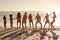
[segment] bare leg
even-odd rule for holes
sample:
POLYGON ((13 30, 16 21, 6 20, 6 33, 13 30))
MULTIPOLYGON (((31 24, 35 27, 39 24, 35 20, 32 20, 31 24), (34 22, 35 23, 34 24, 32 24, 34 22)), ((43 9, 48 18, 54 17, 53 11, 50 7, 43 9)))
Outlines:
POLYGON ((53 27, 55 31, 55 26, 54 28, 53 24, 51 24, 51 29, 53 27))
POLYGON ((35 26, 37 30, 37 21, 35 25, 35 26))
POLYGON ((34 30, 34 25, 32 21, 33 28, 34 30))
POLYGON ((49 25, 49 29, 47 30, 50 30, 50 22, 48 23, 49 25))
POLYGON ((13 23, 10 23, 11 29, 13 28, 13 23))
POLYGON ((51 26, 55 29, 53 30, 56 30, 54 26, 51 26))
POLYGON ((48 23, 46 21, 43 29, 45 29, 46 24, 48 23))
POLYGON ((24 29, 24 26, 22 22, 22 29, 24 29))
POLYGON ((17 23, 17 30, 18 28, 18 21, 17 23))
POLYGON ((41 27, 42 30, 42 23, 40 21, 41 27))
POLYGON ((11 22, 10 24, 11 29, 12 27, 11 22))
POLYGON ((6 31, 6 24, 4 24, 5 29, 6 31))
POLYGON ((21 21, 20 23, 20 29, 21 27, 21 21))
POLYGON ((12 24, 12 29, 13 27, 13 22, 12 24))
POLYGON ((54 28, 53 23, 56 21, 52 21, 51 25, 51 29, 53 27, 55 31, 55 26, 54 28))
POLYGON ((31 28, 31 22, 29 22, 29 28, 31 28))
POLYGON ((27 27, 25 22, 25 24, 25 30, 27 27))

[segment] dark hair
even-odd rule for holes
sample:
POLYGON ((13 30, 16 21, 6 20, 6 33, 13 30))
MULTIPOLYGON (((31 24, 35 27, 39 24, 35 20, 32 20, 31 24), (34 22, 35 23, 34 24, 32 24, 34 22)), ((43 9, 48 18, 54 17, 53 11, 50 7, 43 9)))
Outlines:
POLYGON ((12 14, 10 14, 10 17, 12 17, 12 14))
POLYGON ((39 13, 36 14, 39 15, 39 13))
POLYGON ((20 12, 18 12, 17 15, 20 15, 20 12))
POLYGON ((52 13, 55 14, 55 12, 52 13))
POLYGON ((4 19, 7 17, 4 15, 3 18, 4 19))
POLYGON ((5 14, 3 17, 5 18, 5 14))

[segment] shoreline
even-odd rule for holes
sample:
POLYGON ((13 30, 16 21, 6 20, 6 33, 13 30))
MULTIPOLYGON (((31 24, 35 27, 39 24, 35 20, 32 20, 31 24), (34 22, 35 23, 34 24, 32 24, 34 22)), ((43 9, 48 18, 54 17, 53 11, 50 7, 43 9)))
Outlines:
MULTIPOLYGON (((5 29, 1 27, 0 26, 0 31, 5 31, 5 29)), ((60 31, 60 28, 56 28, 56 31, 60 31)), ((44 29, 37 28, 37 30, 42 30, 44 29)), ((14 27, 11 29, 16 29, 18 28, 14 27)), ((10 29, 12 28, 7 28, 7 30, 12 30, 10 29)), ((33 28, 25 28, 28 29, 32 29, 33 31, 33 28)), ((47 29, 49 28, 44 28, 47 29)), ((18 30, 19 29, 20 29, 19 27, 18 30)), ((21 29, 22 29, 23 28, 21 28, 21 29)), ((34 27, 34 29, 35 29, 35 28, 34 27)), ((51 31, 51 28, 50 29, 51 31)))

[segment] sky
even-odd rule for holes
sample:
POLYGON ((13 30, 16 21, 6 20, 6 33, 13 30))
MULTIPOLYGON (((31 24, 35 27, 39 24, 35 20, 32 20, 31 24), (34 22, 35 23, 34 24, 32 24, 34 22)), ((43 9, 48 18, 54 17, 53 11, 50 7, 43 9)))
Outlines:
POLYGON ((52 11, 50 10, 55 11, 59 11, 60 9, 60 0, 0 0, 0 11, 52 11))

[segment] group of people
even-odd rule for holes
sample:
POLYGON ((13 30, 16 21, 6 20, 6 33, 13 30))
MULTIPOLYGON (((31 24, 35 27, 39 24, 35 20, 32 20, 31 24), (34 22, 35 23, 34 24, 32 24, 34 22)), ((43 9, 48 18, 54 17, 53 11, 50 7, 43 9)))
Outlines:
MULTIPOLYGON (((22 24, 22 28, 24 29, 24 27, 26 30, 27 27, 26 22, 27 24, 27 19, 28 18, 29 21, 29 28, 31 28, 31 23, 33 28, 34 28, 33 18, 31 13, 30 12, 29 16, 27 17, 27 13, 26 11, 25 14, 24 14, 22 19, 21 14, 19 11, 17 14, 16 20, 17 18, 17 28, 19 28, 18 25, 19 22, 20 24, 20 29, 22 24), (25 24, 25 28, 24 25, 24 23, 25 24)), ((47 12, 46 15, 44 18, 45 24, 43 28, 44 30, 47 23, 49 24, 49 30, 51 25, 51 30, 53 27, 55 30, 55 26, 54 28, 53 23, 55 22, 56 15, 54 11, 53 13, 53 15, 52 20, 53 18, 52 22, 50 22, 49 17, 51 14, 49 16, 47 12)), ((37 23, 40 23, 41 27, 42 30, 41 16, 40 16, 38 12, 35 18, 36 19, 35 28, 37 28, 37 23)), ((13 15, 12 14, 8 15, 10 16, 10 27, 13 28, 13 15)), ((5 19, 7 19, 6 15, 3 16, 4 23, 4 27, 6 30, 6 26, 7 20, 5 19)))

